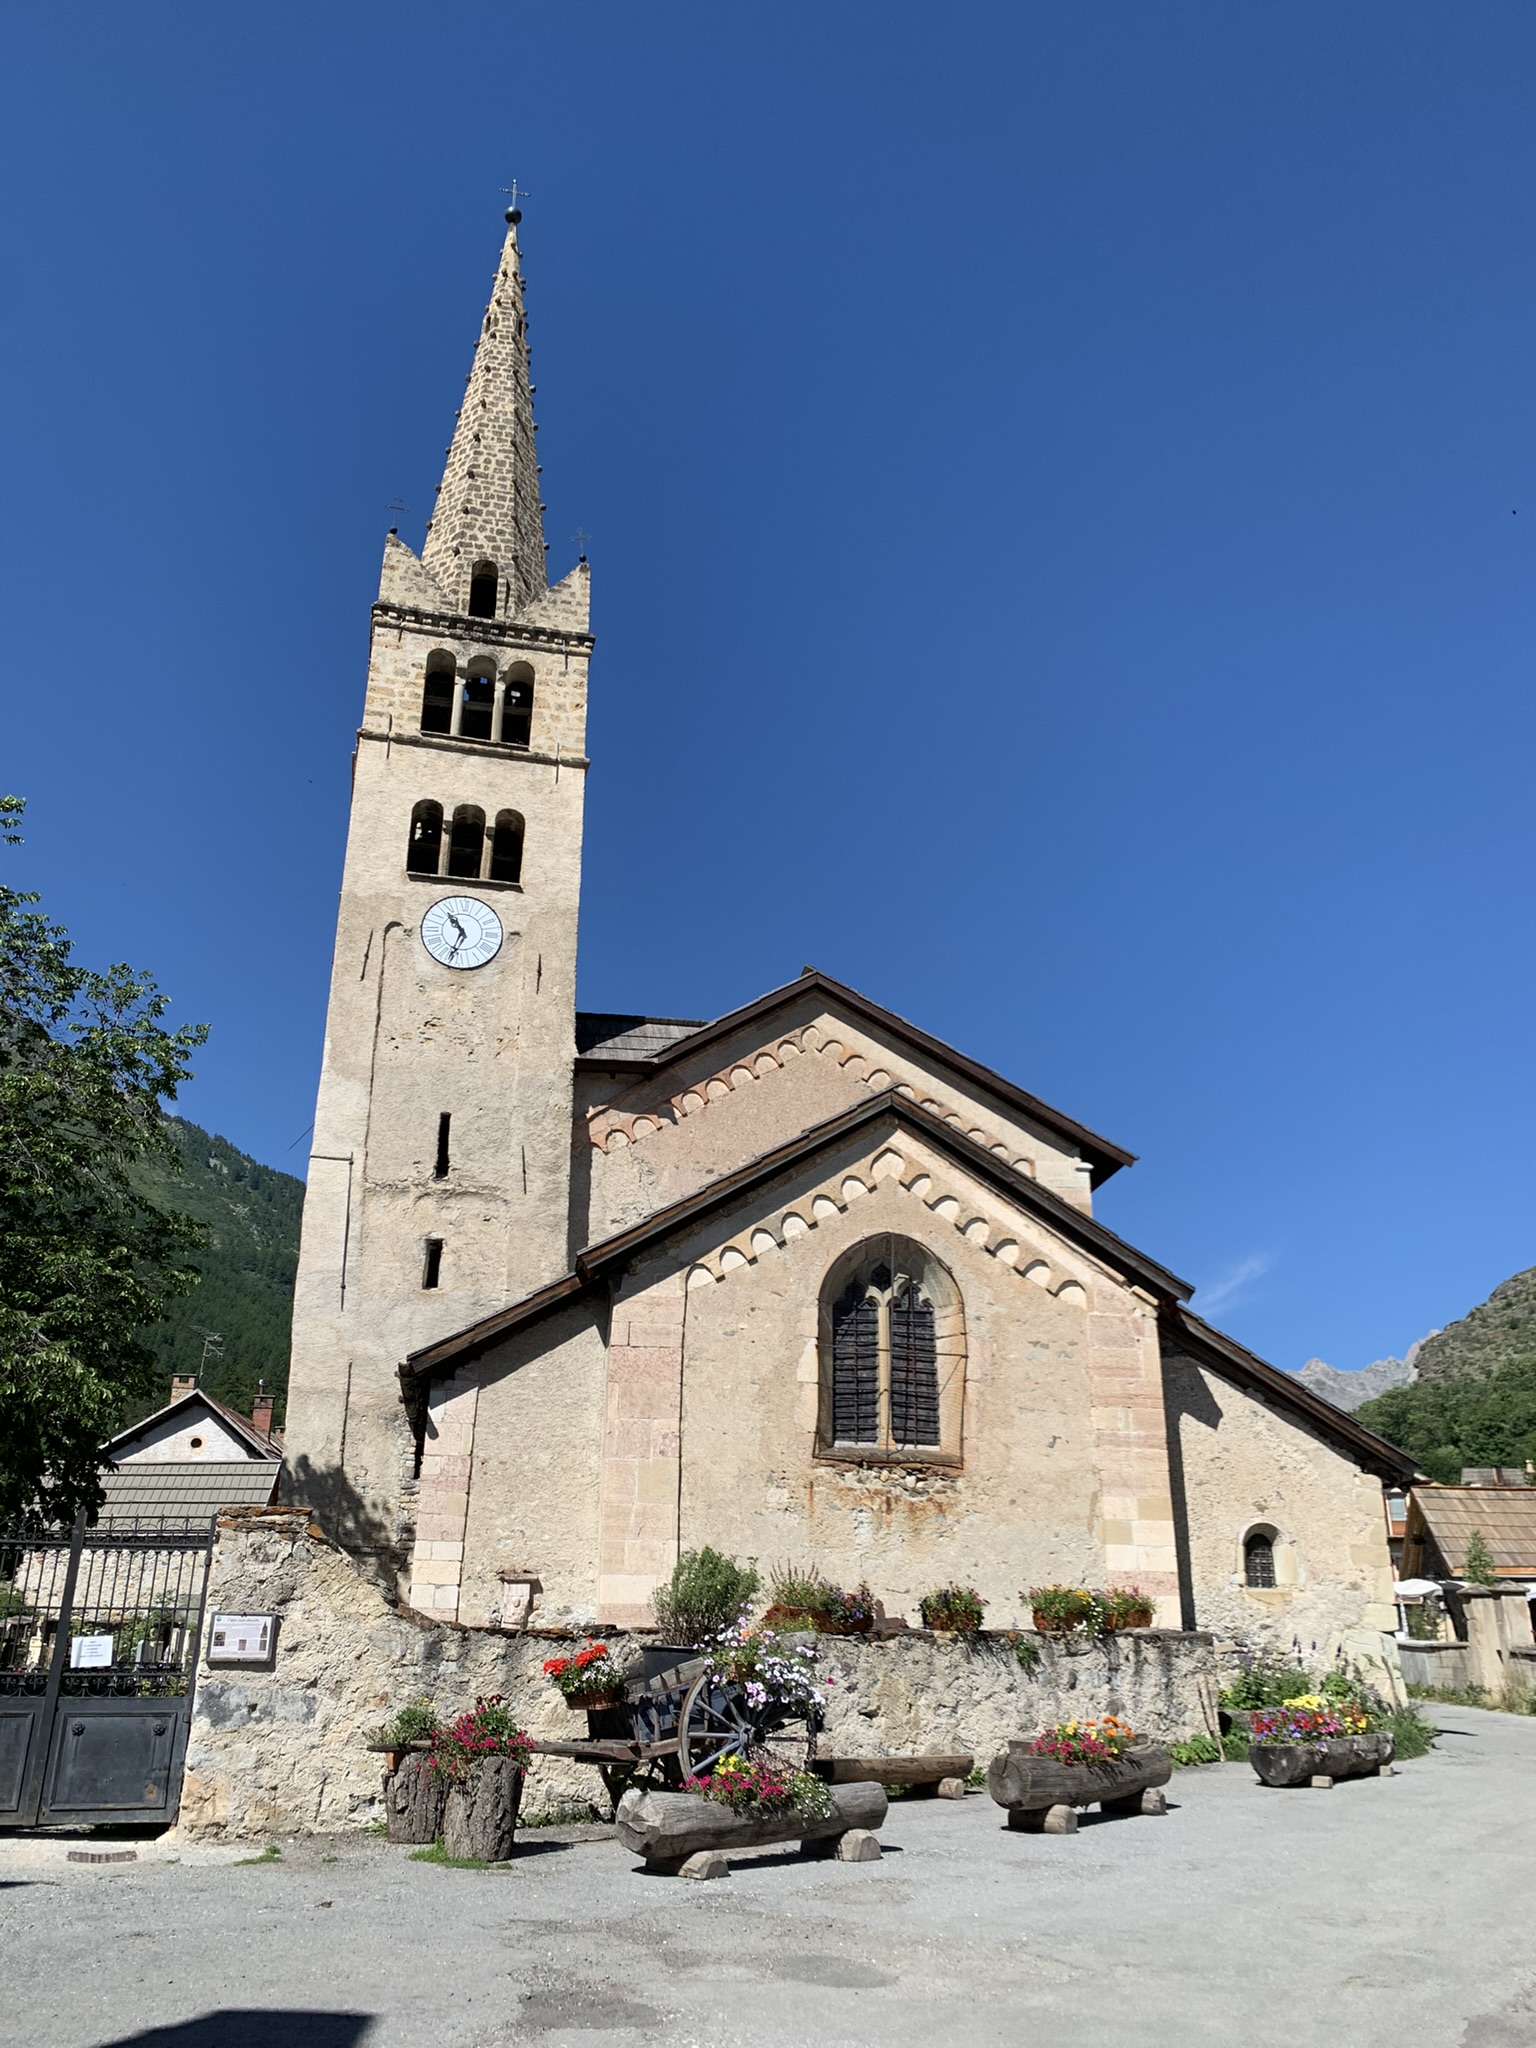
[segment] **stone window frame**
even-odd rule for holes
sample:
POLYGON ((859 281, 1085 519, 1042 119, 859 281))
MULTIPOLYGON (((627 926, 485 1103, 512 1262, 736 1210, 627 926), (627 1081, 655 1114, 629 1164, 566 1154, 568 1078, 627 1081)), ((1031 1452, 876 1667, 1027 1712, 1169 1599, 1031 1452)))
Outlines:
POLYGON ((1243 1594, 1265 1604, 1287 1600, 1300 1586, 1299 1557, 1291 1537, 1272 1519, 1260 1517, 1243 1526, 1237 1534, 1236 1551, 1236 1575, 1238 1586, 1243 1594), (1268 1585, 1251 1582, 1248 1576, 1248 1546, 1256 1538, 1266 1539, 1270 1546, 1274 1578, 1268 1585))
POLYGON ((950 1268, 925 1244, 899 1233, 880 1232, 863 1239, 840 1254, 826 1270, 818 1295, 818 1412, 814 1454, 817 1462, 853 1465, 958 1469, 963 1465, 963 1422, 966 1351, 964 1310, 959 1286, 950 1268), (833 1309, 852 1281, 883 1264, 890 1269, 892 1294, 904 1277, 914 1279, 934 1305, 938 1376, 939 1442, 934 1446, 897 1445, 889 1441, 888 1386, 882 1382, 882 1441, 867 1443, 838 1441, 833 1426, 833 1309))

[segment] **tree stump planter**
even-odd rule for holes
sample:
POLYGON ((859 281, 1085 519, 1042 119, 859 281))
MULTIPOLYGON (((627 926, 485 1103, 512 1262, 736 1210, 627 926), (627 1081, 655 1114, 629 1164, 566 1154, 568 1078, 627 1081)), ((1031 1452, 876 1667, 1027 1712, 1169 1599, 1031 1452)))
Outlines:
POLYGON ((811 1821, 793 1810, 769 1814, 740 1813, 698 1794, 631 1788, 620 1800, 616 1815, 617 1836, 624 1847, 645 1860, 648 1869, 676 1873, 688 1858, 701 1851, 732 1853, 785 1841, 834 1844, 852 1829, 876 1831, 886 1818, 888 1801, 880 1784, 862 1782, 828 1787, 833 1810, 825 1820, 811 1821))
POLYGON ((1100 1764, 1067 1764, 1032 1751, 1026 1740, 1015 1740, 994 1758, 988 1770, 988 1789, 994 1801, 1008 1810, 1010 1828, 1038 1832, 1052 1807, 1074 1808, 1096 1804, 1106 1813, 1130 1814, 1141 1811, 1143 1794, 1167 1784, 1172 1777, 1172 1760, 1164 1750, 1150 1743, 1132 1745, 1117 1761, 1100 1764))
POLYGON ((1277 1789, 1311 1785, 1313 1778, 1346 1779, 1374 1775, 1393 1762, 1396 1741, 1389 1730, 1354 1735, 1322 1738, 1314 1742, 1273 1742, 1256 1739, 1250 1745, 1249 1758, 1261 1783, 1277 1789))
POLYGON ((443 1831, 443 1813, 449 1781, 429 1767, 429 1755, 408 1751, 385 1752, 401 1759, 386 1775, 384 1789, 388 1841, 429 1847, 443 1831))
POLYGON ((444 1853, 451 1859, 501 1863, 512 1856, 525 1772, 510 1756, 493 1756, 476 1765, 465 1780, 449 1782, 441 1824, 444 1853))

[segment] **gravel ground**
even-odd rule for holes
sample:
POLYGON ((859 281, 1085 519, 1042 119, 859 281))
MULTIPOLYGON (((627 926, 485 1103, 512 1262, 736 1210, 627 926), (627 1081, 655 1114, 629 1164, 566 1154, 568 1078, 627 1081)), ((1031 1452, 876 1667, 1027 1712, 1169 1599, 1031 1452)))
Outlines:
POLYGON ((1085 1822, 1076 1837, 1011 1836, 989 1798, 894 1803, 879 1864, 841 1865, 771 1851, 707 1885, 648 1876, 600 1830, 535 1831, 506 1870, 470 1873, 422 1864, 376 1839, 286 1842, 279 1862, 241 1863, 251 1850, 180 1850, 145 1839, 134 1864, 69 1864, 67 1846, 105 1851, 123 1844, 0 1839, 0 2041, 44 2048, 628 2048, 644 2042, 946 2048, 1020 2041, 1177 2048, 1535 2048, 1536 1720, 1433 1706, 1444 1735, 1436 1751, 1390 1778, 1287 1793, 1260 1789, 1246 1765, 1176 1772, 1167 1817, 1085 1822))

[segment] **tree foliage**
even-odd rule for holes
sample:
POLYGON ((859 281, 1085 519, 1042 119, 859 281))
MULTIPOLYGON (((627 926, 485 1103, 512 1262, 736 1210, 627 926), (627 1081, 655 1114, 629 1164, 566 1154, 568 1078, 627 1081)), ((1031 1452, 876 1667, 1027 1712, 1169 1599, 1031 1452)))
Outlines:
MULTIPOLYGON (((167 1000, 149 976, 119 963, 100 973, 75 964, 67 932, 34 907, 39 897, 0 886, 0 1514, 0 1522, 55 1522, 100 1505, 98 1450, 130 1402, 156 1389, 155 1357, 139 1335, 196 1276, 188 1260, 200 1237, 190 1218, 157 1207, 136 1184, 135 1171, 146 1159, 175 1157, 161 1106, 173 1098, 206 1027, 163 1028, 167 1000)), ((23 802, 0 797, 0 830, 17 844, 23 802)))
POLYGON ((1536 1355, 1510 1358, 1483 1377, 1420 1382, 1392 1390, 1359 1407, 1357 1419, 1412 1454, 1433 1480, 1457 1484, 1463 1467, 1520 1466, 1536 1458, 1536 1355))

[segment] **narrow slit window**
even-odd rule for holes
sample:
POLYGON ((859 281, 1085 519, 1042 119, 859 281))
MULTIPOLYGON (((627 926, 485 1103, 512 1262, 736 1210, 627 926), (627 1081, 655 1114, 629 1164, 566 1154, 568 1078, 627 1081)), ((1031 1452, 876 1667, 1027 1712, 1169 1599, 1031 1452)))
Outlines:
POLYGON ((443 1239, 431 1236, 425 1241, 422 1286, 423 1290, 439 1289, 443 1246, 443 1239))
POLYGON ((406 864, 408 873, 436 876, 440 870, 443 830, 443 811, 441 805, 430 800, 422 800, 413 807, 406 864))
POLYGON ((504 811, 497 814, 493 832, 489 879, 509 883, 520 883, 523 856, 524 822, 520 815, 511 811, 504 811))
POLYGON ((471 617, 494 618, 497 613, 498 575, 496 564, 489 562, 479 562, 472 571, 468 610, 471 617))
POLYGON ((451 1113, 446 1112, 439 1114, 434 1176, 437 1180, 446 1178, 450 1170, 450 1143, 451 1113))
POLYGON ((455 810, 452 821, 448 865, 448 874, 455 878, 480 879, 485 833, 484 813, 478 806, 462 805, 455 810))

